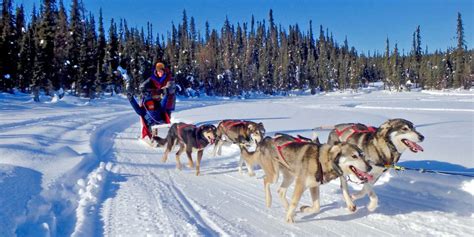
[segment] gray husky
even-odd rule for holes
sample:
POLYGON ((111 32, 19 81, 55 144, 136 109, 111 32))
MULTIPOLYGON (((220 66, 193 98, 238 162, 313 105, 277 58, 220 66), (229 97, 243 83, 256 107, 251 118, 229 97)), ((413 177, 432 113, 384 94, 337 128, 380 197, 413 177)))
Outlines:
POLYGON ((369 127, 363 124, 353 123, 340 124, 336 125, 329 135, 328 144, 335 144, 341 142, 347 142, 356 145, 364 151, 366 159, 373 168, 371 172, 374 178, 371 182, 365 183, 363 189, 350 197, 354 200, 361 198, 368 194, 370 201, 368 206, 368 210, 373 211, 378 207, 378 198, 373 189, 373 185, 381 175, 398 162, 402 153, 408 149, 415 153, 419 151, 423 151, 423 148, 416 143, 424 141, 424 136, 417 131, 412 122, 402 119, 390 119, 382 124, 379 128, 369 127))

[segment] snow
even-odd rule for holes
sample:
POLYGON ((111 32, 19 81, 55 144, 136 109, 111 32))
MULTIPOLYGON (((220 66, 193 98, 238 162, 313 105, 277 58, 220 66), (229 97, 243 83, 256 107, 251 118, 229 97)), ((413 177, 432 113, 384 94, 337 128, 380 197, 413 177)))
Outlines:
POLYGON ((80 179, 76 182, 79 189, 78 193, 79 197, 78 206, 76 210, 76 223, 74 233, 70 236, 89 236, 92 232, 89 228, 94 226, 94 223, 90 222, 94 219, 90 217, 90 213, 95 213, 95 211, 98 207, 97 205, 99 202, 105 181, 106 181, 107 172, 105 163, 101 162, 98 168, 93 171, 89 174, 87 178, 87 183, 84 179, 80 179))
POLYGON ((474 196, 474 180, 469 180, 471 181, 464 181, 462 184, 462 188, 464 191, 469 193, 474 196))
MULTIPOLYGON (((41 96, 41 103, 35 103, 29 95, 18 93, 14 95, 1 93, 0 101, 0 236, 142 236, 146 235, 233 236, 355 236, 405 235, 410 236, 474 236, 474 178, 460 176, 392 170, 380 178, 374 189, 379 196, 379 207, 374 213, 367 210, 368 198, 355 201, 358 209, 355 214, 346 210, 337 179, 321 187, 321 213, 308 215, 297 213, 295 225, 284 222, 285 211, 277 197, 270 208, 265 207, 262 170, 257 169, 255 178, 237 171, 239 151, 237 146, 223 147, 223 156, 212 158, 212 146, 205 150, 199 178, 189 167, 177 172, 173 152, 166 163, 161 163, 163 149, 148 147, 137 140, 140 128, 137 117, 124 97, 120 96, 91 100, 66 95, 62 98, 41 96)), ((247 119, 265 123, 267 135, 282 132, 312 137, 312 128, 346 122, 359 122, 377 126, 391 117, 411 120, 426 138, 422 145, 425 151, 417 154, 408 151, 402 155, 399 166, 428 169, 470 174, 474 174, 474 91, 428 91, 393 93, 370 88, 356 92, 342 92, 323 93, 312 96, 273 97, 244 99, 205 97, 188 99, 180 97, 172 120, 199 124, 216 123, 225 118, 247 119)), ((310 204, 309 193, 305 193, 300 204, 310 204)), ((326 140, 329 131, 319 131, 321 141, 326 140)), ((361 185, 351 184, 351 192, 359 190, 361 185)), ((276 198, 278 185, 272 185, 272 193, 276 198)))

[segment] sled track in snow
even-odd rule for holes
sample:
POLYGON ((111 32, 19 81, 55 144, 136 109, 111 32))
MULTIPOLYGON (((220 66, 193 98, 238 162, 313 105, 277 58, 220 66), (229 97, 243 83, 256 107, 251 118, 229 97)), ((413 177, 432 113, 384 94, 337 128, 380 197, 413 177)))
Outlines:
POLYGON ((230 235, 220 228, 213 220, 209 218, 207 214, 200 214, 205 210, 197 204, 191 199, 186 197, 185 193, 176 186, 169 175, 170 171, 168 171, 168 183, 163 181, 158 178, 155 174, 151 173, 151 176, 154 177, 157 182, 160 183, 160 187, 164 188, 170 192, 167 193, 171 193, 175 200, 177 200, 182 208, 188 216, 187 217, 188 223, 195 225, 198 229, 200 233, 206 236, 226 236, 230 235))

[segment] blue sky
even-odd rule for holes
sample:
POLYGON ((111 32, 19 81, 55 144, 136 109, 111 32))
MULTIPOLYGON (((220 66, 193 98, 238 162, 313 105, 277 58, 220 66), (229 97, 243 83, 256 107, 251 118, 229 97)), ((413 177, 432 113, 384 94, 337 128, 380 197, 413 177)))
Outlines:
MULTIPOLYGON (((275 21, 286 29, 288 25, 298 23, 301 29, 307 30, 309 26, 309 20, 312 20, 315 34, 319 34, 319 24, 330 30, 338 42, 342 43, 346 34, 350 45, 355 47, 359 52, 364 52, 377 50, 383 53, 385 46, 385 39, 389 37, 392 49, 396 42, 406 53, 411 49, 412 35, 418 24, 421 28, 422 43, 423 51, 427 45, 430 52, 439 49, 444 50, 448 47, 457 45, 455 37, 457 12, 462 14, 468 48, 472 49, 474 44, 473 36, 474 26, 474 0, 361 0, 357 1, 343 0, 224 0, 165 0, 83 0, 87 10, 92 12, 97 16, 101 6, 107 26, 111 18, 126 18, 130 26, 146 26, 147 21, 153 23, 155 33, 167 34, 171 27, 171 22, 181 23, 183 9, 186 9, 188 17, 194 16, 198 30, 203 31, 206 20, 210 23, 211 28, 220 28, 227 16, 232 23, 243 22, 250 22, 252 13, 257 21, 268 20, 269 9, 273 9, 275 21)), ((29 13, 33 3, 39 6, 40 0, 15 0, 16 5, 22 3, 27 7, 29 13)), ((70 1, 64 0, 67 6, 70 1)))

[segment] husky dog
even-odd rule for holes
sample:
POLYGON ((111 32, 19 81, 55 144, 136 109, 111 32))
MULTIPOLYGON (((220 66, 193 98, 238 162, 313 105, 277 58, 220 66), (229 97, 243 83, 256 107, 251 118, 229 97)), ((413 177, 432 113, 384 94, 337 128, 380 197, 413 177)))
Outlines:
MULTIPOLYGON (((252 141, 256 143, 260 142, 263 138, 265 133, 265 129, 262 123, 256 123, 251 121, 239 120, 223 120, 218 124, 217 129, 217 135, 218 139, 213 152, 214 157, 217 155, 221 155, 221 148, 225 143, 229 144, 233 144, 249 146, 251 145, 252 141)), ((246 164, 248 171, 249 176, 253 176, 255 175, 252 168, 249 164, 246 164)), ((242 173, 242 167, 244 160, 240 157, 238 170, 242 173)))
MULTIPOLYGON (((259 164, 265 173, 264 182, 265 196, 267 208, 271 206, 272 199, 270 191, 270 184, 277 182, 280 171, 283 175, 283 180, 278 190, 279 196, 287 212, 286 217, 286 222, 294 223, 295 210, 303 193, 307 187, 310 189, 312 200, 312 207, 306 206, 301 207, 301 212, 312 213, 319 212, 320 207, 319 198, 319 186, 337 178, 343 176, 349 176, 353 179, 362 182, 370 181, 373 177, 368 174, 371 168, 364 159, 364 155, 362 151, 354 145, 343 143, 332 145, 322 144, 317 144, 304 139, 297 138, 284 134, 280 134, 274 138, 266 137, 259 144, 254 152, 249 152, 245 146, 241 146, 242 157, 250 164, 259 164), (296 183, 291 203, 289 203, 286 197, 287 188, 292 184, 296 178, 296 183)), ((350 198, 347 189, 347 183, 343 182, 342 187, 344 199, 350 211, 355 211, 356 207, 350 198)))
POLYGON ((203 154, 203 150, 206 146, 210 144, 214 144, 216 137, 216 127, 213 125, 202 125, 198 127, 194 125, 190 124, 180 123, 176 123, 171 126, 166 137, 167 143, 166 141, 167 146, 162 159, 162 162, 166 162, 168 157, 169 152, 173 149, 176 144, 179 144, 179 149, 176 155, 176 165, 177 169, 181 170, 180 156, 185 150, 189 161, 188 166, 193 169, 194 165, 192 158, 192 152, 197 149, 196 175, 200 175, 200 164, 203 154))
POLYGON ((423 148, 416 143, 424 141, 424 136, 417 132, 412 122, 402 119, 390 119, 382 124, 379 128, 369 127, 365 125, 356 123, 339 124, 329 133, 328 144, 334 144, 340 142, 347 142, 356 145, 363 150, 366 156, 366 160, 371 164, 373 168, 371 173, 374 177, 372 182, 365 183, 361 191, 351 196, 353 200, 361 198, 368 194, 371 203, 368 206, 368 210, 373 211, 377 208, 378 202, 378 198, 373 189, 373 185, 382 174, 399 161, 401 154, 408 149, 415 153, 419 151, 423 151, 423 148))

